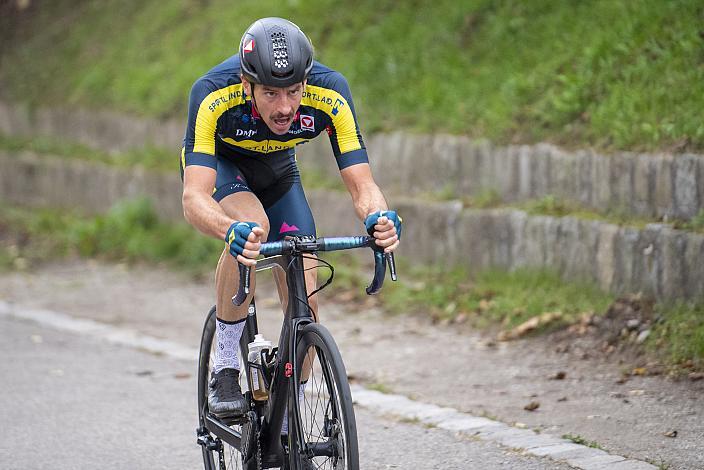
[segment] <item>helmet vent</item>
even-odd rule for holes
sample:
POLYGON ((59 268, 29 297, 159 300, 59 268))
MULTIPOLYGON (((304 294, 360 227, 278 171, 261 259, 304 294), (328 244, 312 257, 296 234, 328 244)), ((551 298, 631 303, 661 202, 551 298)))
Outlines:
POLYGON ((278 69, 284 69, 289 65, 288 56, 288 52, 285 33, 279 28, 274 28, 270 35, 273 49, 274 67, 278 69))

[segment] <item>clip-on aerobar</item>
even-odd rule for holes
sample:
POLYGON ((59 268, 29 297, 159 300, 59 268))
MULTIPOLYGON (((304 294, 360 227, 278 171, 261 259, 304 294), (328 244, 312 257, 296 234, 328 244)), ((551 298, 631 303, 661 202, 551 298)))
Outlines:
MULTIPOLYGON (((368 295, 376 294, 381 290, 385 277, 387 262, 393 282, 397 280, 395 261, 393 253, 385 253, 376 249, 375 238, 368 236, 356 236, 352 237, 328 237, 314 238, 310 237, 294 238, 280 241, 263 243, 260 250, 261 254, 267 256, 313 253, 319 251, 336 251, 364 247, 368 247, 374 250, 375 267, 373 280, 365 290, 368 295)), ((235 306, 241 306, 250 292, 251 267, 246 266, 238 262, 240 283, 236 295, 232 297, 232 301, 235 306)))

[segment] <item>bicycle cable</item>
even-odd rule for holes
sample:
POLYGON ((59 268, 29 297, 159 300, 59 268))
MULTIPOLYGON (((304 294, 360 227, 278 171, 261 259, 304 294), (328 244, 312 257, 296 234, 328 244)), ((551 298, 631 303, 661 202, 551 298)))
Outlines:
MULTIPOLYGON (((307 295, 306 300, 322 290, 332 283, 334 276, 334 267, 328 262, 316 256, 312 256, 300 255, 304 259, 310 259, 318 261, 319 264, 316 266, 308 268, 303 268, 301 271, 304 273, 310 270, 315 269, 319 267, 327 267, 330 271, 330 275, 326 281, 323 285, 316 289, 311 293, 307 295)), ((310 312, 312 317, 315 318, 315 313, 309 303, 300 298, 295 295, 295 299, 299 302, 304 304, 310 312)), ((287 267, 287 271, 291 269, 292 259, 287 267)))

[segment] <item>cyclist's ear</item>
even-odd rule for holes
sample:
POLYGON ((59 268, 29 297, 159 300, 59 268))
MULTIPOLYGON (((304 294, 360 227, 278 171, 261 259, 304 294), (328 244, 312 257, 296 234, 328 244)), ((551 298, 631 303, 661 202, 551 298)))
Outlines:
POLYGON ((244 92, 247 96, 252 96, 252 90, 251 83, 247 81, 245 77, 241 75, 240 76, 240 77, 244 92))

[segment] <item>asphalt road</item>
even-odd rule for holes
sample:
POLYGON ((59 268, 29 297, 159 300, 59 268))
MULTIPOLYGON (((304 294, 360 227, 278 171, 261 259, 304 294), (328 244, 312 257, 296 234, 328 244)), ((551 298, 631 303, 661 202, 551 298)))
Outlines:
MULTIPOLYGON (((3 378, 0 391, 0 469, 79 469, 86 468, 133 469, 201 469, 200 452, 195 442, 196 415, 195 396, 195 362, 160 356, 123 346, 113 345, 91 337, 54 330, 32 323, 0 316, 0 373, 3 378)), ((356 412, 360 437, 362 469, 463 469, 479 467, 486 469, 566 469, 570 467, 547 459, 525 456, 490 443, 456 436, 450 432, 401 422, 358 408, 356 412)))

